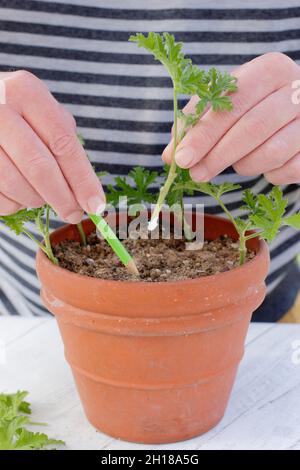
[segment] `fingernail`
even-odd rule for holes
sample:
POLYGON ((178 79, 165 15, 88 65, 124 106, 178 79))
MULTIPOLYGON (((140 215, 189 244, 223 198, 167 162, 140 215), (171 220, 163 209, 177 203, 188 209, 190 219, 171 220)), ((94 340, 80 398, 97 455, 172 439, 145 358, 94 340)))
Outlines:
POLYGON ((193 180, 197 182, 204 182, 209 180, 209 177, 208 172, 205 166, 200 164, 190 170, 190 175, 193 180))
POLYGON ((83 211, 77 211, 73 213, 66 217, 66 221, 70 223, 71 224, 79 224, 77 223, 81 222, 83 215, 83 211))
POLYGON ((176 152, 175 156, 175 160, 178 165, 182 168, 189 168, 194 160, 195 160, 195 155, 193 150, 189 147, 184 147, 176 152))
POLYGON ((89 199, 87 205, 88 205, 89 213, 94 214, 100 215, 104 210, 105 208, 105 201, 98 196, 94 196, 90 198, 89 199))

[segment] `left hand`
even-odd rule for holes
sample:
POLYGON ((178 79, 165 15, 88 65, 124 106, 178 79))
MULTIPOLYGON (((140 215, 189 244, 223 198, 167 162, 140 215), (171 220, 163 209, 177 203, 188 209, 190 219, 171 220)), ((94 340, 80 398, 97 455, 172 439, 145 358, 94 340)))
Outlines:
MULTIPOLYGON (((208 110, 196 125, 192 128, 178 145, 175 157, 177 165, 182 168, 189 168, 192 179, 196 181, 209 181, 228 167, 232 165, 238 174, 248 176, 263 174, 271 184, 281 184, 300 183, 300 116, 299 91, 292 87, 293 82, 300 84, 300 67, 284 54, 275 52, 263 55, 239 67, 233 74, 237 78, 238 91, 232 95, 233 110, 224 112, 208 110), (298 100, 291 98, 297 94, 298 100)), ((172 153, 172 141, 166 148, 163 154, 163 159, 169 164, 172 153)), ((195 102, 195 96, 187 106, 185 112, 191 112, 195 102)))

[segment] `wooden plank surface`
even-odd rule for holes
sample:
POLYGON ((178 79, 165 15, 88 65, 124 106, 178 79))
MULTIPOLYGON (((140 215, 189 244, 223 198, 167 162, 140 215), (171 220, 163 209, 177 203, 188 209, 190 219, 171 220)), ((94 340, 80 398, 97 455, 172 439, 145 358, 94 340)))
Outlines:
POLYGON ((97 431, 88 423, 82 411, 69 368, 63 358, 63 348, 55 321, 51 319, 7 318, 0 318, 0 363, 1 391, 12 392, 21 389, 30 390, 30 400, 32 404, 34 421, 49 422, 47 433, 53 437, 65 440, 67 444, 67 449, 121 450, 136 449, 268 449, 300 449, 300 325, 252 324, 249 331, 245 356, 240 368, 228 408, 223 421, 215 428, 203 436, 181 443, 158 446, 142 446, 116 440, 97 431))

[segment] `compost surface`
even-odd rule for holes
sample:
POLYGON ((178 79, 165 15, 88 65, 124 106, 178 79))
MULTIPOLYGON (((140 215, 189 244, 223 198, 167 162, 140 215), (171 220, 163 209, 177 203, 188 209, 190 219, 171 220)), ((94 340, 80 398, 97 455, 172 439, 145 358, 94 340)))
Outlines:
MULTIPOLYGON (((138 240, 129 239, 122 241, 134 258, 140 273, 139 277, 130 274, 122 264, 105 241, 98 238, 95 232, 87 237, 87 246, 83 246, 77 241, 64 241, 54 247, 55 256, 58 258, 60 266, 73 272, 92 277, 113 280, 129 280, 136 281, 141 280, 151 282, 174 281, 197 278, 222 272, 228 271, 238 266, 239 261, 238 244, 226 235, 213 241, 205 241, 202 249, 193 251, 186 250, 184 241, 175 239, 165 240, 138 239, 138 240)), ((254 252, 247 252, 247 260, 253 258, 254 252)))

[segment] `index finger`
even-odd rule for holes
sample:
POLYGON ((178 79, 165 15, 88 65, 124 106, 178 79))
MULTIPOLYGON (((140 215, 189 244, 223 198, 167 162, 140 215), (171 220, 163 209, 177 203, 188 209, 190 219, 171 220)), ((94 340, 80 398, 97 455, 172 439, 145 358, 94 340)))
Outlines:
POLYGON ((7 88, 7 100, 11 102, 14 107, 19 107, 19 112, 49 149, 56 160, 78 203, 87 212, 94 213, 98 213, 102 211, 105 205, 105 196, 100 182, 93 169, 81 144, 80 143, 76 134, 76 125, 73 117, 65 108, 62 112, 62 107, 51 94, 45 85, 41 81, 31 74, 27 72, 19 72, 19 77, 16 77, 13 89, 14 93, 10 93, 9 79, 6 84, 7 88))

